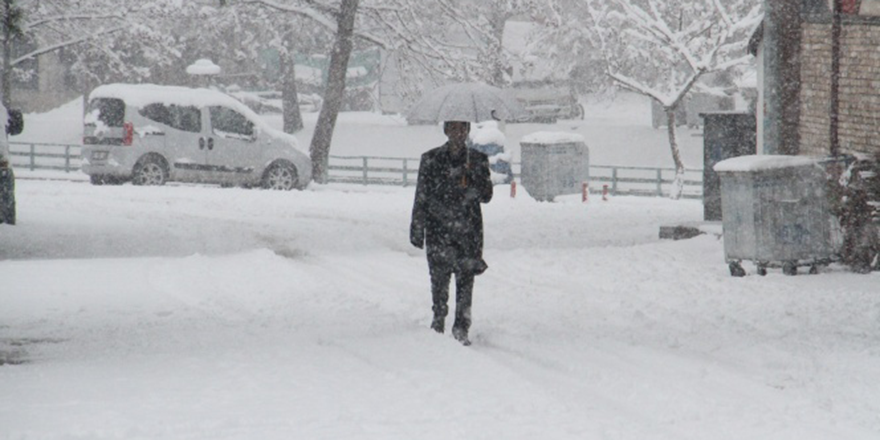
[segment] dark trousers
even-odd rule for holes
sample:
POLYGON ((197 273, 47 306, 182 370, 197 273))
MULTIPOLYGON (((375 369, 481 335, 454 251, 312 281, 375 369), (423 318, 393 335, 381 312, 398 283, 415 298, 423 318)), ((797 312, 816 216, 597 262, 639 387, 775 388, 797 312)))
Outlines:
POLYGON ((431 249, 428 253, 428 258, 433 304, 434 318, 446 318, 448 311, 449 287, 452 275, 455 274, 456 294, 455 320, 452 328, 467 332, 471 324, 471 313, 472 295, 475 275, 472 271, 462 269, 458 263, 461 259, 454 248, 449 247, 441 249, 431 249))

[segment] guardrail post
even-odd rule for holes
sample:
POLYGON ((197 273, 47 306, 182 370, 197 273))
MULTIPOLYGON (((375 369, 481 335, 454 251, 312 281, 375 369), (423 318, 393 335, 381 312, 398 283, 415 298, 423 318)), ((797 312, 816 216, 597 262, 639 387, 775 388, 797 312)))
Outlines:
POLYGON ((618 185, 618 168, 613 166, 612 171, 612 195, 617 195, 618 185))
POLYGON ((408 186, 408 160, 407 158, 403 158, 403 176, 402 174, 403 181, 403 185, 404 187, 408 186))
POLYGON ((363 159, 363 185, 368 185, 368 157, 364 156, 362 159, 363 159))
POLYGON ((70 149, 71 149, 70 145, 66 145, 68 146, 65 146, 65 171, 66 173, 70 173, 70 149))
POLYGON ((30 154, 30 171, 34 171, 36 166, 35 161, 35 146, 34 144, 30 144, 29 148, 30 154))
POLYGON ((657 176, 657 195, 661 197, 663 196, 662 189, 662 169, 657 168, 656 172, 657 176))

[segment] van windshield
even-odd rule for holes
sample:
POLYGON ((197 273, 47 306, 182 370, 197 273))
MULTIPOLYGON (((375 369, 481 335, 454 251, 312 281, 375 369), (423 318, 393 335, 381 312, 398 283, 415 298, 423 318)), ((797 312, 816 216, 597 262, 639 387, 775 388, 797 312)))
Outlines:
POLYGON ((86 124, 95 124, 99 121, 104 125, 110 127, 122 127, 124 122, 125 110, 125 104, 121 99, 113 98, 97 98, 90 101, 88 110, 86 116, 86 124))

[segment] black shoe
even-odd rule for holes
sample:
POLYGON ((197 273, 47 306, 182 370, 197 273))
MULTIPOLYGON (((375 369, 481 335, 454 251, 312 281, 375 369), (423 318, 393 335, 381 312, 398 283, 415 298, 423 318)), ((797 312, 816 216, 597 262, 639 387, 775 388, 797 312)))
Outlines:
POLYGON ((466 346, 470 346, 471 342, 468 337, 468 331, 463 329, 454 327, 452 331, 453 337, 463 345, 466 346))
POLYGON ((431 324, 431 329, 432 329, 438 333, 444 333, 445 321, 445 317, 434 317, 434 318, 431 324))

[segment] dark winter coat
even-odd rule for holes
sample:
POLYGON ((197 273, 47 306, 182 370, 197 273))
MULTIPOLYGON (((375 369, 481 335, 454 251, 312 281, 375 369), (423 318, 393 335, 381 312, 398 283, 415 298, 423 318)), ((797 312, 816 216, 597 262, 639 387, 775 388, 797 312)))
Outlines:
POLYGON ((480 203, 488 203, 493 195, 493 186, 490 176, 488 159, 485 154, 464 147, 459 155, 453 155, 448 143, 423 154, 421 158, 411 224, 410 238, 413 245, 420 247, 426 244, 430 261, 432 252, 451 247, 455 249, 460 260, 456 264, 468 266, 484 266, 477 273, 485 269, 485 264, 482 260, 483 238, 483 225, 480 203))

